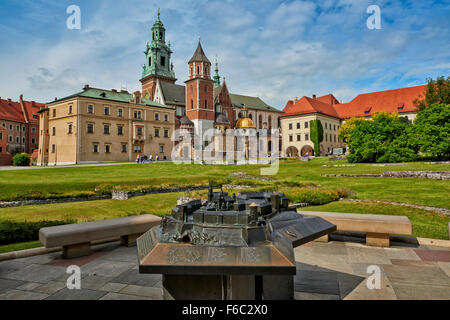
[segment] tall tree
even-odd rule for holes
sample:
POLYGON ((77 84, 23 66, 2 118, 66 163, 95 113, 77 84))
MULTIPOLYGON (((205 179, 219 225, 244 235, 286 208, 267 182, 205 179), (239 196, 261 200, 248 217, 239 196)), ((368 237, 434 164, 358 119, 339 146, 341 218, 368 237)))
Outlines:
POLYGON ((429 77, 424 97, 417 98, 414 102, 415 106, 420 110, 424 109, 436 103, 450 104, 450 77, 444 78, 444 76, 436 77, 436 81, 429 77))
POLYGON ((418 112, 417 116, 414 122, 414 130, 420 147, 420 151, 440 160, 446 160, 450 159, 450 104, 440 104, 436 103, 418 112))

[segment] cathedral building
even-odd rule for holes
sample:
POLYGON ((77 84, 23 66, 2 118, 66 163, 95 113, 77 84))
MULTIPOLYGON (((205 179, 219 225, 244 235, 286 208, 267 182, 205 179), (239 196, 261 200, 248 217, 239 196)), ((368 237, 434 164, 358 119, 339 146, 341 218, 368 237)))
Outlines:
MULTIPOLYGON (((172 52, 170 42, 166 45, 165 34, 165 29, 158 12, 158 17, 152 28, 152 43, 148 44, 145 51, 146 59, 141 80, 143 96, 161 104, 171 106, 176 109, 176 117, 175 128, 187 128, 197 136, 201 136, 207 131, 214 128, 224 131, 228 129, 238 129, 241 122, 239 120, 243 118, 245 112, 255 129, 279 129, 279 119, 282 111, 270 106, 258 97, 235 94, 229 92, 225 79, 221 81, 217 59, 215 63, 214 75, 211 71, 213 65, 205 53, 199 40, 193 55, 187 63, 188 71, 188 78, 183 85, 177 84, 171 60, 172 52)), ((269 153, 277 150, 272 150, 272 144, 269 138, 266 146, 269 153)), ((196 145, 195 148, 204 148, 212 141, 204 141, 202 146, 196 145)))

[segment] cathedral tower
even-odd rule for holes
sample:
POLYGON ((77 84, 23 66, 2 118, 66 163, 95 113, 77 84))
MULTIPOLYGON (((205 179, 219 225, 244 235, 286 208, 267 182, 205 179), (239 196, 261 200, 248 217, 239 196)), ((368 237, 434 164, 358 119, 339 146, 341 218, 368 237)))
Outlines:
POLYGON ((189 69, 189 78, 186 82, 186 116, 194 123, 196 132, 197 134, 201 134, 208 129, 213 128, 215 116, 214 109, 214 102, 213 98, 214 82, 211 78, 211 63, 206 56, 199 40, 197 48, 194 54, 188 63, 189 69))
POLYGON ((145 63, 143 67, 142 77, 140 81, 142 84, 142 96, 153 100, 156 86, 157 80, 175 83, 176 79, 171 60, 171 56, 172 52, 170 46, 170 40, 167 46, 165 39, 165 29, 160 17, 160 13, 158 8, 158 16, 152 28, 152 40, 150 46, 147 42, 145 53, 146 57, 145 63))

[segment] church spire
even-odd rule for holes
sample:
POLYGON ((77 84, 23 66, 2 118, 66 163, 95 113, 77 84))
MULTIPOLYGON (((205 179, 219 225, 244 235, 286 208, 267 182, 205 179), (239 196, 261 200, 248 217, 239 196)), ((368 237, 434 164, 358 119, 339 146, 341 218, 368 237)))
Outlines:
POLYGON ((213 78, 214 80, 214 87, 219 87, 220 85, 220 77, 219 73, 218 64, 217 56, 216 54, 215 65, 215 74, 213 78))

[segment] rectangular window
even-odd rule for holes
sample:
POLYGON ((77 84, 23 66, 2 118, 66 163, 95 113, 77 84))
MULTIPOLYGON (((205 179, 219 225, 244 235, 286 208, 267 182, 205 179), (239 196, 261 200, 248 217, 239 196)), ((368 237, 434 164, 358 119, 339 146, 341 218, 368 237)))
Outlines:
POLYGON ((157 113, 155 113, 155 121, 159 121, 159 114, 157 113))
POLYGON ((36 139, 34 138, 31 139, 32 144, 36 144, 36 139))
POLYGON ((56 109, 53 109, 53 117, 56 117, 56 109))
POLYGON ((22 137, 22 143, 25 144, 25 137, 22 137))
POLYGON ((164 116, 164 121, 168 122, 168 116, 166 113, 164 116))
POLYGON ((32 129, 32 133, 36 133, 36 128, 34 126, 32 129))
POLYGON ((161 66, 165 66, 165 57, 163 56, 162 55, 160 61, 161 59, 161 66))
POLYGON ((55 136, 56 132, 56 127, 52 127, 52 136, 55 136))
POLYGON ((13 127, 10 123, 9 128, 11 130, 13 130, 13 127))
POLYGON ((118 117, 123 117, 123 109, 118 109, 118 117))
POLYGON ((164 137, 168 138, 169 136, 169 130, 165 129, 164 132, 164 137))
POLYGON ((13 137, 11 136, 9 136, 9 142, 12 142, 13 141, 13 137))
POLYGON ((105 147, 105 151, 106 153, 110 153, 111 151, 111 145, 110 144, 106 144, 105 147))
POLYGON ((327 129, 327 123, 325 123, 325 129, 327 129))
POLYGON ((109 125, 104 125, 104 134, 109 134, 110 133, 110 129, 109 125))
POLYGON ((205 109, 209 108, 208 107, 208 102, 209 101, 205 100, 205 109))
POLYGON ((56 153, 55 152, 56 147, 55 144, 52 144, 51 151, 52 153, 56 153))
POLYGON ((297 122, 296 126, 297 124, 297 129, 298 129, 302 128, 300 126, 300 122, 297 122))
POLYGON ((104 107, 104 114, 106 115, 110 115, 110 108, 108 107, 104 107))
POLYGON ((72 114, 72 105, 69 105, 69 109, 68 114, 72 114))
POLYGON ((94 131, 94 125, 89 123, 88 125, 87 123, 87 133, 93 133, 94 131))
POLYGON ((88 105, 88 112, 89 114, 93 114, 94 113, 94 109, 93 105, 88 105))
POLYGON ((68 124, 68 133, 71 134, 72 132, 72 124, 68 124))
POLYGON ((0 132, 0 140, 3 140, 3 134, 4 133, 0 132))
POLYGON ((297 135, 297 141, 301 141, 301 135, 297 135))
POLYGON ((25 132, 26 129, 24 125, 22 128, 23 133, 24 132, 25 132))
POLYGON ((141 114, 142 116, 141 111, 134 111, 134 118, 137 119, 141 119, 141 114))
POLYGON ((125 153, 127 151, 126 148, 126 144, 122 144, 122 153, 125 153))
POLYGON ((164 146, 160 146, 160 153, 163 153, 164 151, 164 146))
POLYGON ((291 135, 289 135, 289 141, 292 142, 293 140, 293 136, 291 135))
POLYGON ((289 123, 289 130, 292 130, 293 128, 293 127, 292 123, 289 123))
POLYGON ((137 153, 141 152, 141 145, 134 145, 134 152, 138 152, 137 153))
POLYGON ((154 133, 155 132, 154 136, 155 134, 155 137, 159 137, 159 129, 155 129, 154 133))
POLYGON ((123 126, 118 126, 118 135, 122 135, 123 133, 123 126))
POLYGON ((1 154, 3 150, 1 146, 0 147, 0 152, 1 154))
POLYGON ((308 141, 309 139, 309 134, 305 134, 305 140, 308 141))
POLYGON ((141 127, 137 127, 137 135, 142 135, 143 133, 143 128, 141 127))
POLYGON ((20 131, 20 126, 16 126, 16 131, 20 131))
POLYGON ((98 153, 99 152, 98 148, 98 144, 93 144, 93 151, 94 153, 98 153))
POLYGON ((304 125, 305 128, 308 128, 309 123, 307 122, 305 122, 304 125))

